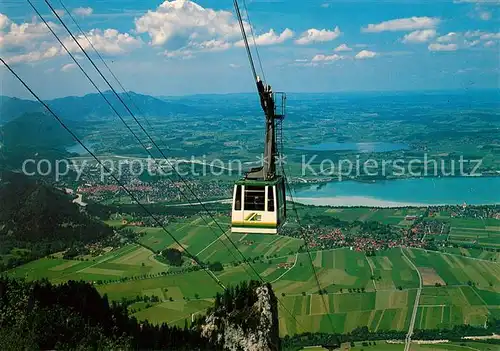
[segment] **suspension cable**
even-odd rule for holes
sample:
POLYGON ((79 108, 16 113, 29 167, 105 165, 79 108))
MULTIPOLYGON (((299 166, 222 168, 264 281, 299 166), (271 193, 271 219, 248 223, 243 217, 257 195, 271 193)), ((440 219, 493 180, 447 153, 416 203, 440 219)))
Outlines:
POLYGON ((266 75, 265 74, 259 52, 258 46, 256 42, 256 38, 250 18, 249 12, 247 7, 246 0, 243 0, 243 4, 245 9, 246 14, 248 23, 250 28, 251 34, 257 57, 258 62, 261 70, 264 81, 265 82, 267 83, 266 75))
POLYGON ((286 188, 287 188, 291 198, 292 208, 296 216, 298 225, 299 225, 299 230, 304 241, 306 250, 309 258, 310 264, 314 274, 318 290, 318 292, 320 295, 332 329, 332 332, 335 332, 335 330, 332 318, 329 313, 329 309, 326 302, 320 282, 318 277, 316 268, 313 261, 311 253, 309 249, 309 243, 305 232, 301 223, 300 217, 298 211, 296 207, 294 198, 293 193, 293 189, 288 181, 288 177, 287 177, 282 161, 281 165, 282 171, 284 177, 286 188))
MULTIPOLYGON (((74 36, 57 12, 51 5, 48 0, 45 0, 46 3, 58 19, 77 45, 94 67, 101 77, 107 84, 114 94, 126 109, 140 128, 159 152, 167 163, 174 171, 187 188, 204 210, 214 222, 216 225, 226 237, 241 254, 240 251, 225 232, 227 231, 223 229, 215 218, 205 205, 192 189, 186 180, 181 175, 168 159, 158 145, 152 138, 142 125, 137 119, 133 113, 109 82, 96 65, 85 50, 74 36)), ((154 158, 144 146, 143 146, 150 155, 154 158)), ((65 50, 72 56, 68 49, 65 50)), ((53 35, 58 36, 52 31, 53 35)), ((45 20, 45 22, 48 27, 48 23, 45 20)), ((65 47, 61 41, 59 42, 65 47)), ((253 269, 256 274, 258 273, 253 269)), ((27 1, 31 3, 30 0, 27 1)), ((41 15, 39 15, 42 19, 41 15)))
POLYGON ((233 0, 234 5, 241 31, 248 58, 250 64, 254 79, 254 82, 258 81, 257 80, 257 75, 254 62, 253 59, 249 45, 247 36, 245 31, 244 24, 242 19, 240 10, 238 2, 238 0, 233 0))
POLYGON ((36 100, 44 106, 57 121, 74 139, 77 142, 89 153, 104 170, 106 170, 125 192, 155 221, 158 226, 162 228, 164 232, 168 234, 181 249, 199 266, 224 290, 226 290, 226 288, 213 272, 208 267, 203 265, 196 256, 192 255, 175 237, 170 231, 166 229, 159 219, 148 210, 138 199, 115 175, 111 173, 110 169, 104 165, 100 159, 91 151, 61 119, 44 101, 39 98, 39 97, 16 72, 0 57, 0 60, 5 66, 15 77, 30 93, 36 100))
MULTIPOLYGON (((238 0, 233 0, 234 5, 241 31, 250 64, 252 72, 254 76, 255 80, 257 80, 257 77, 255 67, 251 53, 248 41, 240 11, 238 3, 238 0)), ((316 270, 314 266, 312 258, 308 245, 307 239, 305 235, 303 235, 303 238, 308 255, 311 265, 316 281, 319 290, 318 292, 322 297, 323 302, 326 312, 330 311, 327 307, 326 303, 316 270)), ((261 65, 261 69, 263 73, 262 64, 260 60, 254 34, 252 28, 252 35, 254 39, 254 43, 259 57, 259 64, 261 65)), ((332 328, 332 332, 334 329, 333 322, 330 315, 327 313, 332 328)), ((300 225, 300 220, 294 202, 292 202, 295 211, 300 225)), ((282 169, 285 181, 289 188, 289 185, 282 165, 282 169)), ((244 1, 245 9, 247 4, 244 1)), ((247 17, 248 15, 248 9, 247 11, 247 17)), ((301 229, 302 232, 302 226, 301 229)))
MULTIPOLYGON (((314 274, 318 289, 318 293, 321 295, 325 309, 331 325, 333 332, 334 330, 334 325, 331 317, 326 303, 321 285, 312 258, 309 248, 309 245, 307 239, 300 222, 300 218, 293 199, 293 195, 290 188, 284 168, 282 163, 282 171, 286 185, 292 198, 292 203, 293 209, 296 215, 299 226, 305 245, 306 249, 312 269, 314 274)), ((235 9, 237 15, 246 49, 252 71, 254 75, 255 79, 257 79, 254 63, 252 57, 249 46, 247 37, 242 20, 240 11, 237 0, 233 0, 235 9)), ((253 38, 262 72, 264 73, 261 62, 252 27, 251 29, 253 38)), ((246 10, 249 23, 250 21, 246 4, 245 0, 244 1, 244 5, 246 10)))
MULTIPOLYGON (((267 283, 266 282, 250 263, 241 251, 234 243, 217 221, 191 188, 185 180, 173 166, 163 152, 154 141, 137 119, 133 113, 117 93, 84 49, 55 10, 47 0, 45 0, 46 3, 78 46, 82 51, 102 78, 107 84, 126 109, 149 139, 162 155, 167 162, 176 173, 204 209, 237 251, 239 252, 245 262, 263 283, 267 283)), ((27 0, 28 2, 52 33, 58 40, 82 71, 98 90, 99 90, 74 57, 51 28, 39 12, 29 0, 27 0)), ((279 299, 277 299, 282 306, 284 310, 288 312, 296 322, 299 325, 305 330, 305 329, 301 324, 279 299)), ((128 126, 120 115, 114 110, 122 121, 135 136, 135 133, 128 126)), ((155 158, 151 155, 145 146, 141 143, 143 148, 145 149, 156 162, 155 158)), ((232 253, 226 246, 229 252, 232 253)), ((105 99, 110 105, 109 101, 105 99)))
POLYGON ((59 2, 62 7, 84 37, 104 65, 123 91, 139 113, 143 116, 143 118, 151 129, 153 129, 149 121, 146 117, 145 113, 141 110, 129 93, 124 87, 120 81, 110 68, 92 42, 71 13, 64 4, 62 0, 59 0, 59 2))
MULTIPOLYGON (((97 86, 73 55, 62 41, 49 25, 45 19, 31 2, 30 0, 27 0, 35 11, 62 46, 75 63, 111 108, 121 121, 127 128, 156 164, 158 164, 156 159, 136 134, 114 107, 107 98, 97 86)), ((175 183, 172 179, 168 178, 170 182, 176 186, 180 193, 185 197, 188 202, 192 205, 189 198, 185 195, 175 183)), ((222 244, 226 247, 235 260, 237 260, 233 253, 221 239, 222 244)), ((200 216, 210 228, 215 235, 216 235, 209 223, 205 218, 200 215, 200 216)), ((214 221, 225 235, 226 231, 222 229, 213 216, 211 216, 213 221, 214 221)), ((176 171, 175 169, 165 156, 164 156, 167 161, 172 169, 176 171)), ((218 240, 221 237, 216 236, 218 240)), ((140 125, 137 119, 136 122, 140 125)))

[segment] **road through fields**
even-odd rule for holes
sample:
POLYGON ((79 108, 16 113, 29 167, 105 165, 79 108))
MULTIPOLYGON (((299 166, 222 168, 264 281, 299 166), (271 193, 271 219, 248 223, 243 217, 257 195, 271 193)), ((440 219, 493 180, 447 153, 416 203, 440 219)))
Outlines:
POLYGON ((423 283, 421 275, 418 269, 414 263, 408 258, 402 247, 401 252, 403 256, 417 272, 419 279, 419 287, 417 291, 415 300, 413 310, 407 335, 405 341, 405 346, 404 351, 409 351, 411 344, 411 338, 413 334, 415 323, 417 313, 419 304, 420 296, 422 291, 423 283))

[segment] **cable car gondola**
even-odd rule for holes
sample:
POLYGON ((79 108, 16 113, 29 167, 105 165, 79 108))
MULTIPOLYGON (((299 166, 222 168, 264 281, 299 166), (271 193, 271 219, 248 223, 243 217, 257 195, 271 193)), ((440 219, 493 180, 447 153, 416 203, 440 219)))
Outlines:
MULTIPOLYGON (((250 233, 277 234, 286 220, 286 207, 285 174, 277 174, 276 160, 279 156, 276 130, 280 131, 280 142, 281 140, 282 122, 285 116, 285 110, 286 95, 282 93, 273 93, 271 86, 265 84, 257 75, 251 52, 237 0, 233 0, 247 54, 259 94, 261 105, 265 115, 265 123, 266 127, 263 166, 251 169, 244 178, 236 182, 234 186, 232 210, 232 219, 231 232, 236 233, 250 233), (279 107, 274 103, 279 101, 279 107)), ((262 65, 259 58, 260 67, 262 71, 262 65)))
POLYGON ((276 161, 279 155, 276 131, 277 123, 281 123, 284 118, 286 95, 282 93, 273 93, 269 86, 265 87, 262 81, 257 76, 257 86, 261 100, 261 104, 266 116, 266 128, 263 166, 251 169, 243 178, 235 183, 233 195, 232 220, 232 233, 248 233, 277 234, 286 219, 286 191, 284 174, 277 174, 276 161), (275 102, 275 97, 280 97, 281 102, 278 114, 275 102))

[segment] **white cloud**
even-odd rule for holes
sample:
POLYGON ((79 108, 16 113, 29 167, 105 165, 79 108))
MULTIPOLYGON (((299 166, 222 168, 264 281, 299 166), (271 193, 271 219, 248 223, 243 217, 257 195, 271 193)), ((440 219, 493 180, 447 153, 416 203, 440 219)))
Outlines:
MULTIPOLYGON (((47 40, 52 38, 52 35, 44 23, 35 23, 37 22, 17 24, 13 22, 4 15, 0 15, 0 47, 11 48, 33 48, 41 40, 47 40)), ((59 28, 55 23, 49 22, 48 23, 56 32, 59 28)))
POLYGON ((484 34, 486 34, 487 33, 479 30, 474 30, 476 31, 468 31, 464 34, 466 38, 478 37, 484 34))
POLYGON ((431 51, 455 51, 461 49, 465 49, 475 47, 477 47, 482 44, 486 47, 493 45, 491 44, 486 45, 486 42, 491 41, 496 41, 500 40, 500 33, 493 33, 477 30, 473 31, 468 31, 464 33, 456 32, 451 32, 445 35, 441 36, 436 39, 436 43, 429 45, 428 49, 431 51))
POLYGON ((499 40, 500 38, 500 32, 496 33, 483 33, 480 37, 481 40, 490 40, 494 39, 499 40))
POLYGON ((486 47, 492 47, 496 45, 496 42, 492 40, 485 42, 484 45, 486 47))
MULTIPOLYGON (((255 38, 255 41, 258 46, 266 46, 278 44, 282 43, 289 39, 293 38, 294 32, 287 27, 281 34, 277 35, 275 31, 272 29, 268 32, 260 35, 255 38)), ((244 45, 243 39, 234 44, 236 45, 234 46, 241 47, 245 46, 244 45)))
POLYGON ((44 51, 33 51, 28 53, 20 54, 6 58, 6 60, 9 64, 24 63, 29 63, 52 58, 57 56, 61 54, 60 48, 52 47, 44 51))
POLYGON ((2 30, 8 26, 11 22, 7 16, 1 13, 0 14, 0 30, 2 30))
MULTIPOLYGON (((0 26, 4 26, 0 32, 0 47, 11 54, 6 54, 6 60, 11 63, 28 63, 52 58, 66 54, 64 48, 58 44, 55 46, 55 40, 50 32, 44 24, 35 22, 18 24, 11 21, 4 16, 0 16, 0 26)), ((143 42, 138 38, 136 38, 127 33, 121 33, 114 29, 107 29, 103 31, 98 29, 92 29, 87 34, 89 39, 100 53, 112 55, 124 54, 140 46, 143 42)), ((80 51, 77 44, 69 36, 63 37, 61 34, 61 39, 72 53, 79 53, 80 51)), ((84 49, 90 49, 90 45, 83 35, 77 35, 77 39, 84 49)), ((60 27, 53 23, 49 22, 49 24, 56 32, 60 31, 60 27)))
POLYGON ((332 61, 336 61, 345 58, 337 54, 329 55, 318 54, 313 57, 312 62, 317 62, 332 61))
POLYGON ((146 14, 135 20, 135 25, 137 33, 147 33, 150 37, 152 46, 163 46, 176 41, 177 46, 184 46, 191 41, 201 42, 214 39, 229 41, 229 39, 234 39, 240 36, 240 30, 239 25, 231 12, 222 10, 217 11, 209 8, 205 8, 192 1, 186 0, 166 0, 154 11, 149 10, 146 14))
POLYGON ((428 46, 429 51, 446 51, 451 52, 449 51, 454 51, 458 50, 458 45, 456 44, 447 44, 433 43, 428 46))
POLYGON ((362 28, 362 32, 372 32, 395 31, 406 31, 422 29, 427 29, 434 28, 440 23, 440 19, 436 17, 413 17, 409 18, 405 18, 397 19, 386 21, 376 24, 370 24, 366 27, 362 28))
POLYGON ((449 32, 448 34, 441 36, 437 38, 437 42, 442 43, 446 43, 453 42, 457 40, 459 35, 455 32, 449 32))
POLYGON ((66 14, 65 10, 61 9, 55 9, 56 14, 60 17, 62 17, 66 14))
POLYGON ((492 12, 486 9, 483 5, 478 3, 470 13, 468 14, 470 18, 486 21, 488 21, 492 19, 492 12))
POLYGON ((81 7, 73 9, 72 13, 75 15, 83 17, 89 16, 93 13, 93 9, 90 7, 81 7))
POLYGON ((478 15, 481 20, 486 21, 490 20, 492 17, 492 13, 488 11, 480 11, 478 15))
POLYGON ((348 45, 346 44, 342 44, 338 46, 333 50, 336 52, 343 52, 352 51, 352 48, 348 47, 348 45))
MULTIPOLYGON (((115 55, 123 54, 131 51, 136 48, 140 47, 143 42, 139 39, 134 37, 127 33, 121 33, 115 29, 105 29, 104 31, 99 29, 92 29, 87 34, 88 39, 92 42, 93 46, 102 54, 115 55)), ((67 37, 63 41, 68 49, 73 52, 80 52, 78 45, 73 41, 71 37, 67 37)), ((81 46, 86 50, 92 49, 90 45, 83 35, 78 35, 76 37, 81 46)))
POLYGON ((478 30, 474 31, 469 31, 465 32, 465 37, 468 38, 477 38, 480 40, 486 40, 484 41, 493 40, 500 40, 500 32, 494 33, 490 32, 486 32, 478 30))
MULTIPOLYGON (((155 9, 148 12, 135 20, 135 29, 137 33, 148 33, 151 45, 165 48, 164 55, 168 57, 192 58, 199 52, 226 50, 234 46, 241 47, 245 45, 241 38, 240 26, 232 12, 228 11, 205 8, 190 0, 167 0, 155 9)), ((262 46, 280 44, 294 37, 294 33, 291 29, 287 28, 280 33, 272 29, 255 37, 256 45, 262 46)), ((244 28, 249 32, 251 27, 244 21, 244 28)))
POLYGON ((180 49, 171 51, 165 50, 163 54, 168 58, 180 58, 185 60, 194 58, 195 57, 192 50, 186 49, 182 48, 184 49, 180 49))
POLYGON ((308 60, 302 61, 297 61, 297 59, 294 63, 290 64, 290 66, 299 67, 317 67, 321 65, 319 64, 326 64, 323 62, 313 62, 308 60))
POLYGON ((338 61, 346 59, 348 57, 342 56, 341 55, 334 53, 336 54, 329 55, 321 54, 317 54, 311 59, 295 59, 293 63, 291 64, 292 66, 309 67, 316 67, 325 65, 329 65, 336 61, 338 61))
POLYGON ((361 50, 355 57, 355 59, 365 59, 374 58, 377 54, 377 53, 372 51, 366 50, 361 50))
POLYGON ((285 41, 292 38, 294 36, 294 32, 288 28, 287 28, 278 36, 276 36, 276 35, 272 29, 267 33, 261 35, 256 38, 256 44, 259 45, 270 45, 284 42, 285 41))
POLYGON ((242 66, 240 65, 231 63, 230 65, 229 63, 229 67, 236 69, 236 68, 240 68, 242 66))
POLYGON ((190 46, 198 50, 203 51, 221 51, 229 49, 232 45, 226 41, 213 39, 211 40, 204 41, 200 43, 192 43, 190 46))
POLYGON ((422 43, 427 42, 436 36, 436 30, 434 29, 427 29, 423 30, 417 30, 412 32, 408 34, 403 37, 402 42, 407 43, 422 43))
POLYGON ((301 34, 301 35, 295 42, 296 44, 303 45, 320 42, 325 42, 334 40, 338 38, 342 33, 337 25, 333 31, 325 29, 317 30, 319 29, 312 28, 301 34))
MULTIPOLYGON (((145 32, 150 38, 150 45, 165 48, 164 55, 168 57, 193 58, 198 52, 209 52, 226 50, 234 46, 240 47, 244 46, 241 36, 239 23, 231 11, 219 10, 203 7, 193 1, 187 0, 166 0, 154 10, 149 11, 135 20, 135 31, 140 34, 145 32)), ((255 38, 257 45, 264 46, 282 43, 292 38, 294 34, 292 30, 286 28, 283 32, 279 33, 271 29, 255 38)), ((244 21, 244 28, 249 32, 251 27, 244 21)))
POLYGON ((231 43, 221 40, 211 39, 213 40, 209 40, 201 42, 190 42, 184 47, 178 49, 172 50, 166 50, 162 53, 168 58, 179 58, 185 60, 194 58, 196 53, 203 52, 212 52, 223 51, 229 49, 232 45, 231 43))
POLYGON ((64 72, 68 72, 75 68, 76 68, 77 65, 74 63, 68 63, 70 64, 66 64, 61 67, 61 71, 64 72))

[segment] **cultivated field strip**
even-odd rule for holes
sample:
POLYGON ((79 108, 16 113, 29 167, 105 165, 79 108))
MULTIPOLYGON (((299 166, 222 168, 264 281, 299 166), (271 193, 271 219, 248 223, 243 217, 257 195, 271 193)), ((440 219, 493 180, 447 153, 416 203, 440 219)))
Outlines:
MULTIPOLYGON (((313 263, 327 298, 326 309, 318 292, 307 253, 296 252, 302 244, 301 240, 280 236, 230 234, 231 238, 265 280, 271 282, 277 295, 305 328, 301 330, 287 313, 280 313, 280 334, 308 331, 331 331, 328 315, 332 318, 336 332, 348 332, 358 326, 367 326, 371 331, 393 329, 406 331, 409 327, 411 311, 418 287, 418 274, 401 255, 399 248, 378 252, 374 257, 348 248, 341 248, 312 252, 313 263)), ((40 259, 10 271, 9 275, 31 279, 47 278, 55 282, 77 279, 96 282, 99 291, 108 295, 111 300, 135 299, 139 296, 155 296, 159 301, 146 303, 142 301, 131 304, 130 311, 139 319, 182 325, 194 314, 205 311, 220 288, 201 271, 174 273, 175 269, 157 260, 150 249, 159 250, 172 245, 172 240, 155 228, 130 227, 141 234, 140 245, 129 244, 117 249, 110 248, 99 257, 86 257, 82 260, 65 260, 60 257, 40 259)), ((500 317, 500 265, 494 261, 497 253, 456 250, 446 254, 418 249, 404 249, 407 256, 416 266, 422 276, 424 286, 417 311, 415 328, 433 328, 468 323, 475 325, 483 325, 488 315, 500 317)), ((221 261, 225 269, 216 275, 226 286, 250 279, 242 262, 236 262, 221 242, 227 239, 219 233, 219 238, 197 218, 185 218, 169 225, 177 239, 198 254, 200 259, 206 262, 221 261)))

